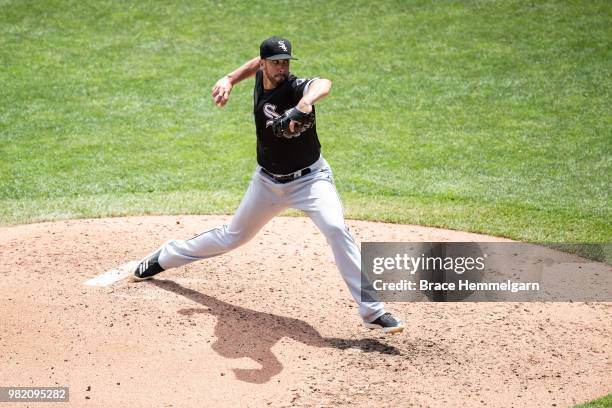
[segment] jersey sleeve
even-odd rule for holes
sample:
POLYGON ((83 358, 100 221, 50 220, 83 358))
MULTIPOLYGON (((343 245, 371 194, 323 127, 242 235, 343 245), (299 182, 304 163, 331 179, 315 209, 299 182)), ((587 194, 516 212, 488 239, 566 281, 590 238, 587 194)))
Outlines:
POLYGON ((292 82, 292 87, 294 94, 294 95, 297 100, 301 99, 304 94, 307 90, 309 86, 309 85, 315 80, 320 78, 317 77, 313 78, 295 78, 292 82))

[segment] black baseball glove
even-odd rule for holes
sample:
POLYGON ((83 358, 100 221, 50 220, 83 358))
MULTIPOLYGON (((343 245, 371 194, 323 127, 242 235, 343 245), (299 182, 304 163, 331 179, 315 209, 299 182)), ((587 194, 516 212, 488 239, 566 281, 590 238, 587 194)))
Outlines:
POLYGON ((313 125, 315 121, 315 116, 314 111, 309 113, 305 113, 298 110, 297 107, 286 110, 283 115, 273 120, 272 127, 273 134, 277 137, 286 138, 292 138, 298 136, 313 125), (296 122, 292 133, 289 126, 292 121, 296 122))

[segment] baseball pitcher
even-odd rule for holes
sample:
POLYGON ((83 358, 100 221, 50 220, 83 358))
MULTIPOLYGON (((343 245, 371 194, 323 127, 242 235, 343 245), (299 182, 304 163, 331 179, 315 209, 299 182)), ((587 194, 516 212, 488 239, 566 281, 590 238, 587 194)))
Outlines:
POLYGON ((336 264, 353 297, 359 306, 359 313, 366 327, 390 333, 400 333, 404 328, 404 323, 385 310, 382 302, 362 302, 360 296, 361 274, 361 256, 359 248, 345 224, 341 202, 335 187, 331 167, 321 155, 321 147, 317 134, 314 105, 330 94, 331 80, 320 78, 299 78, 289 73, 290 61, 295 59, 290 41, 279 37, 271 37, 261 42, 259 55, 217 81, 212 90, 212 96, 217 106, 222 107, 227 103, 234 85, 254 75, 254 112, 257 141, 257 165, 244 197, 230 223, 207 231, 189 240, 171 240, 141 261, 134 273, 136 280, 147 279, 167 269, 181 266, 191 262, 223 254, 249 241, 270 220, 286 208, 300 209, 308 215, 324 235, 332 250, 336 264))

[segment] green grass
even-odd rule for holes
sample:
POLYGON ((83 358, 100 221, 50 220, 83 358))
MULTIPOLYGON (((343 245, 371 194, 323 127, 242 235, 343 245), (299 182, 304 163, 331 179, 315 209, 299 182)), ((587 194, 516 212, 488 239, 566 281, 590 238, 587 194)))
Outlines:
POLYGON ((350 7, 341 1, 311 2, 307 7, 297 2, 248 2, 163 1, 1 1, 0 9, 0 225, 66 218, 166 213, 233 213, 256 163, 251 81, 237 86, 226 109, 215 109, 208 94, 216 79, 257 54, 260 41, 273 33, 289 37, 300 60, 292 63, 292 71, 305 76, 326 76, 335 83, 330 97, 319 105, 318 128, 324 154, 332 165, 348 217, 430 225, 500 235, 527 241, 611 242, 612 238, 612 140, 610 116, 612 5, 609 1, 357 1, 350 7))
POLYGON ((572 408, 607 408, 612 407, 612 393, 605 396, 603 397, 592 401, 587 403, 576 405, 572 408))

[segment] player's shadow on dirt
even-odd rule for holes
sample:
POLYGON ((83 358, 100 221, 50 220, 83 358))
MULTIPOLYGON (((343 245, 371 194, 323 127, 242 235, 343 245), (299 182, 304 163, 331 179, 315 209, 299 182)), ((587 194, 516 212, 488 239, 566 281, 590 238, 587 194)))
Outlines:
POLYGON ((271 377, 281 372, 283 367, 270 349, 282 338, 287 337, 311 346, 322 347, 333 347, 339 349, 357 348, 365 352, 375 352, 392 355, 401 355, 398 349, 373 339, 361 339, 357 340, 336 338, 327 338, 322 336, 309 324, 301 320, 257 311, 234 305, 185 287, 171 280, 156 280, 147 281, 160 288, 183 296, 208 308, 191 308, 178 310, 178 314, 190 316, 199 313, 210 314, 218 318, 215 330, 216 342, 212 344, 213 349, 222 356, 228 358, 239 358, 248 357, 262 365, 261 369, 233 369, 236 378, 245 382, 261 384, 269 381, 271 377))

